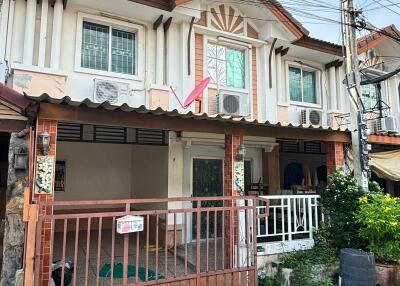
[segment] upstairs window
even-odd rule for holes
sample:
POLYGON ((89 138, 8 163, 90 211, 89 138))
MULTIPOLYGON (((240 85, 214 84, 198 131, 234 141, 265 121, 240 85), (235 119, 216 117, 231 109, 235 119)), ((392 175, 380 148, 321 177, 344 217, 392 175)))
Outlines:
POLYGON ((366 85, 362 85, 361 88, 362 100, 365 108, 367 109, 371 109, 375 107, 378 101, 378 97, 379 93, 378 86, 375 84, 368 84, 366 85))
POLYGON ((132 75, 136 75, 136 33, 126 31, 109 26, 85 21, 84 20, 82 34, 81 67, 95 70, 108 71, 123 74, 132 75))
POLYGON ((223 87, 238 88, 245 89, 245 53, 243 50, 235 49, 227 47, 209 43, 207 47, 207 65, 208 73, 212 80, 212 83, 223 87))
POLYGON ((293 67, 289 66, 289 84, 290 100, 299 102, 317 104, 316 83, 316 72, 311 70, 305 69, 298 67, 293 67))

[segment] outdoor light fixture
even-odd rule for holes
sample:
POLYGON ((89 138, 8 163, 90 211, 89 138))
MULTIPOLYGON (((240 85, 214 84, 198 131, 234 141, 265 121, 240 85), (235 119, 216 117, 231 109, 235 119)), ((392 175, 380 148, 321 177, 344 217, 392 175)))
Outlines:
POLYGON ((28 166, 27 161, 28 154, 26 148, 20 147, 21 148, 16 148, 14 151, 14 169, 22 170, 26 170, 28 166))
POLYGON ((40 139, 39 144, 40 142, 40 148, 42 155, 48 155, 50 148, 50 135, 46 130, 39 135, 40 139))
POLYGON ((245 154, 246 156, 246 146, 245 148, 244 144, 242 144, 238 147, 236 159, 239 161, 243 161, 244 159, 245 154))

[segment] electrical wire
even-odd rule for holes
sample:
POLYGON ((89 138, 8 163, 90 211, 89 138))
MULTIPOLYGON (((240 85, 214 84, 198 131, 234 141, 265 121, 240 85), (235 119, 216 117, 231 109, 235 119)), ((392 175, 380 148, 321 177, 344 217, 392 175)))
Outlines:
POLYGON ((400 16, 400 13, 399 13, 391 8, 387 6, 385 6, 379 1, 377 0, 373 0, 373 1, 381 6, 384 6, 384 8, 385 8, 390 11, 400 16))

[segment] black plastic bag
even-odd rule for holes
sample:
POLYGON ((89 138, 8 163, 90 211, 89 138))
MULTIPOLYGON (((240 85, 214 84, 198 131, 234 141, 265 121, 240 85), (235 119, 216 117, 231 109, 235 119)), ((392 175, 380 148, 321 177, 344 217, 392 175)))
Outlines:
MULTIPOLYGON (((52 263, 52 278, 55 284, 55 286, 60 286, 61 284, 62 268, 62 264, 61 260, 59 260, 52 263)), ((64 270, 64 286, 68 286, 72 280, 74 271, 74 264, 69 260, 68 259, 65 263, 64 270)))

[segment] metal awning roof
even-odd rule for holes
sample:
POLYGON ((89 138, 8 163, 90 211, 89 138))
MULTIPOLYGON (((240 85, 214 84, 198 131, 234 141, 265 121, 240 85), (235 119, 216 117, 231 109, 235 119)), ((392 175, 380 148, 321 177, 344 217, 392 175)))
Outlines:
POLYGON ((320 126, 300 124, 294 124, 290 123, 286 124, 281 122, 273 123, 269 121, 259 121, 255 119, 249 119, 244 117, 224 116, 226 115, 215 114, 211 115, 206 113, 194 113, 190 111, 186 113, 179 112, 178 110, 166 111, 160 108, 154 109, 155 110, 147 109, 144 105, 137 107, 131 107, 127 104, 119 105, 113 105, 108 102, 96 103, 87 98, 82 101, 74 101, 68 96, 58 99, 52 98, 46 94, 44 94, 39 97, 26 96, 27 98, 36 103, 46 103, 76 107, 86 107, 95 109, 99 109, 128 112, 142 114, 150 114, 158 116, 200 120, 224 122, 248 125, 271 126, 292 129, 304 129, 319 130, 337 132, 350 132, 349 128, 334 128, 326 126, 320 126))

